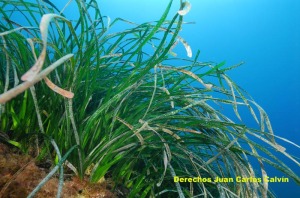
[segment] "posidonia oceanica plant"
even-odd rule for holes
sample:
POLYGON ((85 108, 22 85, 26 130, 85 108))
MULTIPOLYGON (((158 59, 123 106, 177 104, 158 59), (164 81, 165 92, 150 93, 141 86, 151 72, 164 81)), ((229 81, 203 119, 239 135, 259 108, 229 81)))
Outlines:
POLYGON ((59 171, 60 182, 57 196, 59 198, 64 178, 64 164, 82 179, 86 174, 93 183, 110 175, 116 185, 121 184, 129 190, 128 197, 274 197, 268 187, 268 182, 264 180, 257 182, 214 182, 214 178, 262 178, 268 175, 265 164, 269 164, 279 170, 299 184, 300 178, 285 164, 294 163, 299 166, 299 160, 285 151, 285 148, 277 143, 278 139, 300 148, 295 143, 274 135, 269 118, 264 110, 241 88, 227 75, 228 71, 241 65, 227 66, 224 62, 217 64, 198 61, 200 51, 192 55, 192 50, 187 41, 179 35, 184 23, 183 19, 192 6, 188 1, 180 2, 180 7, 176 13, 171 12, 172 0, 157 21, 138 24, 119 18, 112 20, 108 17, 102 15, 96 0, 86 1, 79 0, 67 2, 65 7, 59 11, 51 1, 27 1, 3 0, 0 4, 1 21, 0 26, 1 45, 0 58, 1 67, 0 84, 0 120, 1 139, 27 152, 30 147, 36 147, 37 160, 45 157, 52 158, 54 168, 28 197, 32 197, 55 172, 59 171), (240 110, 246 108, 257 124, 257 129, 248 127, 244 124, 240 110), (177 182, 173 178, 212 178, 212 182, 177 182), (63 13, 71 5, 76 7, 80 17, 74 19, 63 13), (232 108, 236 122, 222 110, 223 106, 232 108), (177 58, 176 47, 182 44, 187 53, 177 58), (125 25, 124 30, 114 32, 112 28, 125 25), (259 168, 252 165, 254 160, 258 162, 259 168), (288 160, 283 163, 281 156, 285 156, 288 160))

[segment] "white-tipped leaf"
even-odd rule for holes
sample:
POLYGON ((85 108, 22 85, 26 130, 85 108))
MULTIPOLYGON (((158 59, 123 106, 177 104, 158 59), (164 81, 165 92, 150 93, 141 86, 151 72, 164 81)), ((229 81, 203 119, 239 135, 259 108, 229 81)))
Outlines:
POLYGON ((42 18, 40 24, 40 30, 43 43, 43 48, 41 53, 36 62, 31 68, 31 69, 26 72, 21 78, 24 81, 32 81, 34 78, 40 71, 44 63, 44 62, 46 55, 47 44, 48 32, 48 27, 51 20, 56 17, 59 18, 66 20, 64 17, 54 14, 44 14, 42 18))
POLYGON ((183 45, 184 46, 187 53, 187 56, 191 58, 192 56, 192 50, 190 46, 187 42, 188 41, 185 41, 182 37, 178 36, 178 39, 183 45))
POLYGON ((35 27, 21 27, 17 28, 3 32, 0 33, 0 36, 8 35, 8 34, 24 29, 35 29, 35 27))
POLYGON ((183 9, 178 11, 178 14, 182 16, 186 15, 190 10, 191 8, 191 3, 187 1, 183 3, 184 5, 183 9))

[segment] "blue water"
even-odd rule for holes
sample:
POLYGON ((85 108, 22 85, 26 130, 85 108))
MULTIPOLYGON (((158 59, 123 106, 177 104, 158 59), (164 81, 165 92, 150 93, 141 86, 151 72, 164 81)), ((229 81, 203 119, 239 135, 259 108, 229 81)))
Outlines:
MULTIPOLYGON (((190 0, 193 9, 184 17, 184 21, 197 23, 192 25, 185 25, 180 35, 190 44, 194 52, 201 49, 200 61, 207 61, 220 62, 225 60, 228 66, 242 61, 246 63, 241 67, 229 72, 230 76, 240 85, 251 94, 258 104, 264 108, 270 117, 275 134, 291 140, 300 145, 300 13, 300 1, 293 0, 198 0, 190 0)), ((98 0, 103 15, 108 15, 112 20, 118 16, 138 23, 157 20, 163 12, 169 0, 98 0)), ((300 193, 300 186, 291 181, 287 183, 280 183, 270 184, 271 189, 276 193, 279 198, 291 198, 300 193)), ((267 166, 268 175, 281 177, 282 174, 267 166)), ((299 152, 293 147, 284 145, 288 152, 299 156, 299 152)), ((52 0, 60 10, 67 1, 52 0)), ((174 0, 174 5, 171 13, 175 14, 179 5, 179 1, 174 0)), ((300 175, 300 168, 292 163, 288 164, 300 175)), ((252 126, 252 121, 244 121, 252 126)), ((68 8, 65 12, 73 12, 68 8)))
MULTIPOLYGON (((245 65, 228 73, 234 80, 252 95, 255 100, 264 108, 269 115, 275 134, 287 138, 300 145, 300 13, 300 1, 292 0, 198 0, 190 0, 193 8, 184 19, 188 22, 197 22, 193 25, 185 25, 181 33, 182 37, 186 39, 194 51, 201 49, 200 61, 222 62, 224 59, 229 66, 244 61, 245 65)), ((148 1, 136 0, 104 0, 98 2, 104 14, 112 18, 121 17, 136 22, 141 22, 157 20, 164 10, 169 1, 155 0, 148 1)), ((279 198, 291 198, 300 193, 300 186, 291 181, 287 183, 281 183, 269 184, 271 188, 279 198)), ((271 176, 282 176, 281 173, 268 166, 267 172, 271 176)), ((290 153, 299 156, 299 151, 295 147, 284 145, 290 153)), ((299 174, 300 168, 292 163, 288 164, 299 174)), ((173 13, 175 13, 179 3, 174 1, 173 13)), ((248 120, 249 126, 253 122, 248 120)))

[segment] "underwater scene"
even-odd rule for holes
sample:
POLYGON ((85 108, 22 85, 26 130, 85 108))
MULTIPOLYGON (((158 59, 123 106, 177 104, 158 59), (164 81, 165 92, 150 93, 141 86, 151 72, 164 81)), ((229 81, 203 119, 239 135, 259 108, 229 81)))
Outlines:
POLYGON ((300 196, 300 2, 292 0, 261 1, 257 0, 94 0, 1 0, 0 5, 0 197, 61 197, 88 198, 147 197, 260 198, 275 197, 292 198, 300 196))

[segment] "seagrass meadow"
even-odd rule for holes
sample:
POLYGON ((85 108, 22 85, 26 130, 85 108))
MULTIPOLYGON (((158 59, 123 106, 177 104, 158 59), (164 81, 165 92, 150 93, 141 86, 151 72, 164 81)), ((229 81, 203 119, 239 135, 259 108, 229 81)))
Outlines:
POLYGON ((230 65, 224 63, 200 62, 199 57, 200 51, 190 47, 188 40, 179 35, 185 24, 184 19, 192 5, 187 1, 170 1, 157 21, 138 24, 122 18, 111 19, 103 15, 96 0, 85 1, 81 0, 67 1, 62 9, 58 9, 51 1, 33 0, 1 0, 0 8, 0 142, 15 147, 22 153, 33 153, 35 161, 51 160, 51 168, 48 174, 27 196, 32 198, 51 177, 58 177, 56 197, 61 197, 67 172, 94 183, 109 179, 113 181, 112 191, 121 185, 126 190, 125 197, 276 197, 268 187, 268 182, 278 179, 288 179, 300 184, 300 177, 286 164, 291 163, 300 166, 299 158, 288 153, 284 147, 277 143, 279 139, 299 149, 299 145, 274 134, 268 115, 250 96, 227 75, 228 70, 236 69, 242 64, 230 65), (246 126, 240 114, 241 109, 249 114, 257 124, 257 128, 246 126), (283 173, 286 177, 278 178, 270 178, 265 164, 272 166, 283 173), (64 13, 71 6, 80 14, 76 20, 64 13), (234 119, 227 115, 223 108, 233 110, 234 119), (177 46, 186 49, 184 54, 175 53, 177 46), (171 6, 179 6, 176 13, 171 12, 171 6), (126 28, 119 31, 117 27, 126 23, 126 28))

